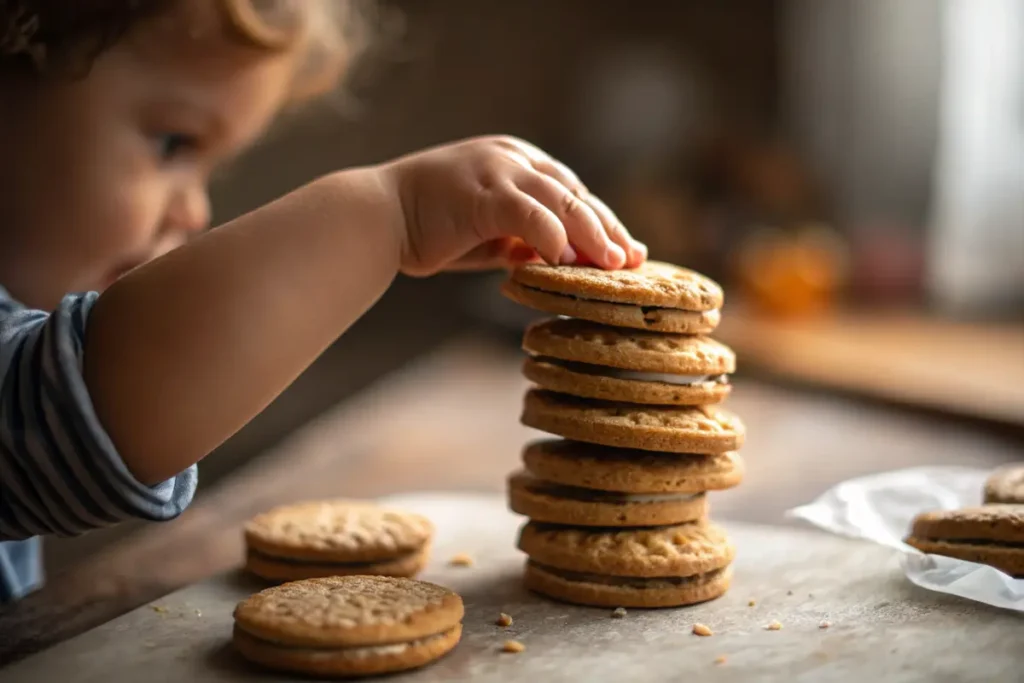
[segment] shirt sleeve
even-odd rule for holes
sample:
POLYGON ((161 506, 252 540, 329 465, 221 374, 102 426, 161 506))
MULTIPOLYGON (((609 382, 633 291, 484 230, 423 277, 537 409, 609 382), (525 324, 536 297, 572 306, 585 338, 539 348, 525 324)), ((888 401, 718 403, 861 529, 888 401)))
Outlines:
POLYGON ((82 375, 83 348, 89 313, 98 296, 94 293, 66 297, 52 314, 15 304, 0 288, 0 540, 17 540, 39 535, 74 535, 134 518, 163 522, 179 515, 193 499, 198 477, 195 466, 153 487, 142 484, 131 475, 97 417, 82 375))

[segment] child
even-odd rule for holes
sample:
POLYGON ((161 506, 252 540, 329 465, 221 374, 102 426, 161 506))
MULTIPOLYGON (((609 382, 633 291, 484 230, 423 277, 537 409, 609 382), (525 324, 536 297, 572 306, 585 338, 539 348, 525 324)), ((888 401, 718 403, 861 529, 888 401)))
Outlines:
POLYGON ((195 463, 256 415, 382 295, 398 272, 421 277, 452 269, 497 267, 540 258, 551 263, 573 263, 578 256, 606 269, 640 265, 647 252, 566 167, 526 142, 506 137, 479 138, 420 152, 380 165, 333 173, 207 234, 209 174, 256 140, 283 106, 330 87, 352 57, 346 2, 267 0, 0 0, 0 402, 0 601, 16 600, 41 583, 38 536, 76 534, 131 518, 171 520, 190 502, 196 486, 195 463))

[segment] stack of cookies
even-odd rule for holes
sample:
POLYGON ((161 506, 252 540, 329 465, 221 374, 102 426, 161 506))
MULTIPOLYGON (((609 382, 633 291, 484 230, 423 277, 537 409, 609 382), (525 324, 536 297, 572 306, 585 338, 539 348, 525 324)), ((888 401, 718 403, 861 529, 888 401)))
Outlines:
POLYGON ((527 392, 522 423, 563 438, 529 443, 523 454, 525 468, 508 479, 511 509, 531 519, 520 533, 519 546, 527 555, 526 586, 549 597, 581 604, 620 607, 658 607, 690 604, 718 597, 729 588, 734 548, 721 528, 708 521, 707 492, 734 487, 743 478, 743 462, 735 452, 743 443, 744 429, 739 419, 718 406, 730 393, 729 374, 735 370, 735 355, 725 346, 705 336, 718 325, 723 297, 720 286, 698 273, 664 263, 650 262, 635 270, 609 271, 577 266, 526 265, 514 272, 502 291, 520 304, 560 316, 530 325, 523 339, 525 376, 538 386, 527 392))

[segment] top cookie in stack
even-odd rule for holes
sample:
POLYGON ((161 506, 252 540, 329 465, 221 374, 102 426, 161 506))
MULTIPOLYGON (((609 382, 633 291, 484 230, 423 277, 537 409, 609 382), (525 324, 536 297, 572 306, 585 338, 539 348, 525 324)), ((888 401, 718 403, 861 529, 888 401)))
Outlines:
POLYGON ((531 264, 518 268, 501 288, 505 295, 523 305, 545 312, 626 328, 685 334, 708 334, 717 327, 724 298, 722 290, 716 283, 694 271, 661 262, 647 261, 641 267, 631 270, 607 271, 589 267, 531 264))
POLYGON ((743 477, 743 462, 735 452, 744 442, 744 428, 738 418, 718 406, 730 393, 729 375, 736 369, 733 351, 707 336, 718 324, 724 294, 717 284, 693 271, 660 262, 648 262, 635 270, 607 271, 589 267, 530 265, 515 270, 502 292, 519 303, 559 316, 530 325, 522 343, 528 355, 522 372, 537 386, 527 393, 522 418, 523 423, 566 439, 529 444, 524 452, 524 469, 509 478, 510 507, 531 519, 520 537, 520 548, 529 555, 525 582, 535 591, 569 602, 614 606, 663 606, 687 604, 721 595, 729 586, 733 549, 724 532, 707 520, 706 491, 734 487, 743 477), (582 548, 615 542, 631 548, 652 547, 632 562, 616 561, 597 566, 582 548), (541 536, 548 546, 564 545, 560 552, 539 553, 530 540, 541 536), (660 560, 665 552, 676 553, 681 561, 667 564, 660 560))

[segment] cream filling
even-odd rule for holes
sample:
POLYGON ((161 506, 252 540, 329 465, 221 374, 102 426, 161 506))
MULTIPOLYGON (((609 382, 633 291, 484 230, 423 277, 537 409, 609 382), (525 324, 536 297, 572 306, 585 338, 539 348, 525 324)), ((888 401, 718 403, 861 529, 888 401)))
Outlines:
POLYGON ((404 642, 366 646, 344 647, 296 645, 255 635, 242 627, 235 624, 239 629, 246 633, 249 637, 277 648, 298 652, 307 652, 313 654, 339 654, 355 659, 401 654, 413 647, 421 646, 440 639, 448 635, 448 630, 439 634, 404 642))
POLYGON ((689 375, 634 371, 575 361, 570 361, 544 356, 533 356, 534 360, 555 365, 576 373, 620 379, 647 382, 657 382, 681 386, 693 386, 706 383, 728 384, 728 374, 704 375, 689 375))
POLYGON ((657 493, 639 494, 620 492, 605 491, 552 483, 539 479, 534 479, 526 484, 526 488, 532 492, 559 498, 599 503, 647 503, 680 502, 697 500, 703 497, 704 493, 657 493))
POLYGON ((557 568, 537 562, 531 559, 528 564, 567 581, 615 586, 621 586, 644 589, 650 589, 681 586, 712 578, 724 570, 720 569, 705 573, 682 577, 629 577, 605 575, 574 571, 557 568))
POLYGON ((359 561, 349 562, 308 558, 283 557, 251 548, 247 548, 248 555, 279 563, 297 565, 312 565, 353 569, 364 568, 399 561, 407 557, 411 557, 415 552, 386 559, 371 561, 359 561))

